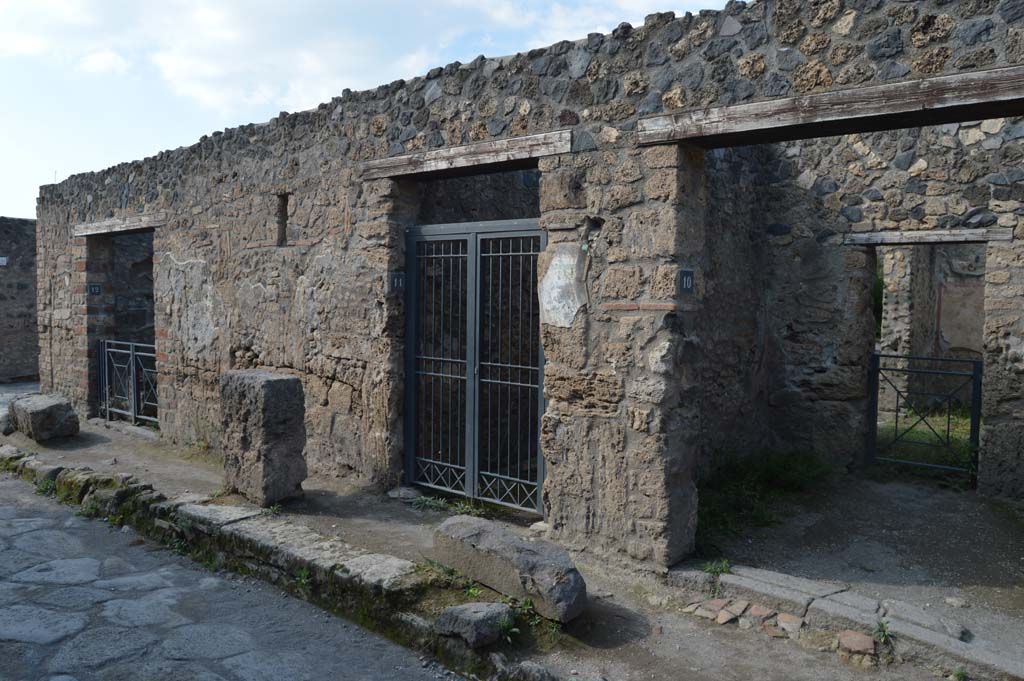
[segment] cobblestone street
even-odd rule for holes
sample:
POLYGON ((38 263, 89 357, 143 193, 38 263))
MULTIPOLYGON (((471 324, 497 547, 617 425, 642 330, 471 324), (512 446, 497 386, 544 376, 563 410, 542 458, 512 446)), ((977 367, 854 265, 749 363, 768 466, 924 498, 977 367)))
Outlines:
POLYGON ((394 679, 417 681, 460 678, 454 674, 422 661, 416 654, 260 582, 227 574, 206 572, 188 560, 146 541, 130 530, 115 531, 102 522, 84 519, 52 500, 35 495, 25 483, 0 477, 0 681, 151 681, 175 679, 195 681, 365 680, 394 679))

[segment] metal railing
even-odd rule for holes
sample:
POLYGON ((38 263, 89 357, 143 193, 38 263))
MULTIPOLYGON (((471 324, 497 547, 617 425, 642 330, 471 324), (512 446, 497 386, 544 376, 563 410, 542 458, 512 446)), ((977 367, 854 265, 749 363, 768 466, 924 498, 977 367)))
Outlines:
POLYGON ((134 424, 143 423, 158 424, 158 407, 156 357, 155 345, 113 340, 100 340, 100 384, 101 411, 108 422, 117 416, 124 416, 134 424))
POLYGON ((869 421, 866 462, 870 464, 876 461, 965 473, 976 476, 980 433, 982 381, 982 360, 881 354, 875 353, 870 357, 869 378, 869 421), (963 423, 964 414, 969 414, 969 430, 965 433, 953 425, 963 423), (880 394, 884 394, 893 404, 880 405, 880 394), (909 455, 912 450, 919 450, 921 455, 909 455))

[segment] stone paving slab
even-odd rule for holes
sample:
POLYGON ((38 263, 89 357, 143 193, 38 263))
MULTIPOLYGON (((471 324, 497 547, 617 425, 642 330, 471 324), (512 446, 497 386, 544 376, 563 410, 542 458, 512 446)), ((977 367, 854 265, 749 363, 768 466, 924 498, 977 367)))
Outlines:
MULTIPOLYGON (((82 512, 101 517, 122 518, 153 537, 189 550, 196 559, 245 571, 340 612, 352 612, 362 623, 385 630, 390 637, 443 656, 445 660, 477 670, 497 669, 507 681, 530 679, 519 663, 493 659, 493 655, 476 652, 459 640, 434 634, 430 626, 414 626, 412 618, 402 617, 404 608, 415 606, 424 583, 413 563, 390 555, 368 553, 256 508, 165 499, 160 493, 126 475, 106 475, 80 469, 64 475, 66 498, 75 499, 82 490, 88 490, 82 499, 82 512)), ((101 606, 108 615, 119 612, 123 621, 146 622, 151 619, 185 625, 173 617, 166 602, 139 602, 138 595, 158 591, 168 598, 175 583, 162 571, 115 575, 101 574, 104 564, 89 558, 51 561, 37 565, 44 558, 34 555, 11 579, 31 585, 86 586, 121 595, 117 604, 101 606)), ((29 472, 25 480, 36 485, 49 470, 23 466, 24 454, 8 449, 0 450, 0 470, 22 467, 29 472)), ((68 653, 61 650, 51 659, 51 672, 61 672, 72 667, 74 659, 87 667, 107 665, 107 658, 82 660, 83 653, 68 653)), ((117 659, 135 653, 112 644, 117 659)), ((14 530, 13 524, 25 518, 0 519, 14 530)), ((23 528, 28 532, 46 529, 48 525, 23 528)), ((110 565, 115 572, 124 568, 115 562, 110 565)))
MULTIPOLYGON (((136 532, 112 531, 106 523, 74 517, 74 510, 37 495, 23 482, 0 476, 0 515, 4 522, 24 521, 26 542, 38 533, 48 555, 35 555, 25 572, 32 579, 24 583, 0 576, 0 679, 14 681, 139 681, 143 680, 232 681, 299 679, 401 679, 405 681, 459 681, 460 677, 412 652, 253 579, 201 570, 189 560, 149 544, 139 546, 136 532), (79 541, 50 543, 55 526, 79 541)), ((0 549, 1 556, 16 549, 0 549)))
POLYGON ((191 522, 207 532, 215 530, 229 524, 260 516, 262 512, 258 509, 232 506, 224 506, 214 505, 206 506, 193 503, 187 503, 179 506, 176 510, 178 517, 191 522))
MULTIPOLYGON (((1021 650, 1000 652, 965 642, 971 635, 961 624, 935 615, 913 604, 894 600, 879 601, 854 591, 846 590, 842 584, 809 580, 765 570, 734 566, 731 573, 719 576, 717 593, 725 597, 693 604, 686 611, 725 626, 738 620, 746 630, 752 628, 751 617, 737 617, 729 608, 742 598, 745 610, 750 602, 761 608, 773 608, 779 611, 776 623, 766 622, 762 628, 765 633, 784 632, 791 637, 817 637, 816 632, 842 633, 848 636, 858 632, 871 634, 883 621, 893 637, 892 652, 898 659, 912 660, 939 669, 964 669, 971 679, 1024 679, 1024 657, 1021 650)), ((684 579, 683 583, 689 587, 696 580, 684 579)))
POLYGON ((805 592, 735 574, 723 574, 720 579, 722 593, 732 598, 742 598, 765 605, 774 609, 803 616, 806 612, 814 597, 805 592))
POLYGON ((846 590, 848 585, 837 582, 828 582, 806 579, 782 573, 762 569, 743 566, 734 566, 731 570, 733 574, 787 589, 808 594, 816 598, 822 598, 846 590))
POLYGON ((868 613, 878 613, 880 610, 880 602, 876 599, 865 596, 855 591, 844 591, 827 596, 825 600, 837 603, 868 613))
POLYGON ((813 627, 825 630, 838 632, 846 629, 861 630, 870 632, 874 630, 881 618, 877 611, 862 610, 843 603, 824 598, 815 600, 809 605, 806 615, 807 622, 813 627))

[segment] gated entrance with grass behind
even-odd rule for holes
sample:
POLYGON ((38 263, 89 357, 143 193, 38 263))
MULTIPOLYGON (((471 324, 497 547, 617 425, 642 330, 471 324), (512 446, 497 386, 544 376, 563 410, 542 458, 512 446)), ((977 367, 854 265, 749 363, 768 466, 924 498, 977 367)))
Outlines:
POLYGON ((537 286, 537 257, 543 247, 544 236, 534 219, 421 226, 409 230, 407 351, 407 479, 427 487, 531 511, 541 510, 540 488, 544 471, 539 445, 539 424, 543 409, 539 306, 537 286))
POLYGON ((976 478, 981 414, 982 360, 876 354, 871 355, 869 377, 870 414, 877 427, 868 429, 867 463, 882 462, 967 473, 972 479, 976 478))

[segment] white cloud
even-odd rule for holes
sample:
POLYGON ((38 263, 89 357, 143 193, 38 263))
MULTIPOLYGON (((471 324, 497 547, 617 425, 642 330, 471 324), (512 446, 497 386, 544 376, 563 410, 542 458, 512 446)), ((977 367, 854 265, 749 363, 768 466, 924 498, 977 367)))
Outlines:
POLYGON ((103 50, 90 53, 80 59, 78 65, 79 70, 87 73, 100 74, 112 73, 115 74, 123 74, 128 70, 129 64, 121 55, 114 51, 110 50, 103 50))
POLYGON ((27 33, 22 33, 0 30, 0 57, 27 56, 42 54, 49 48, 50 43, 44 36, 27 33))
MULTIPOLYGON (((494 56, 584 37, 592 31, 609 31, 622 21, 642 22, 644 15, 663 6, 662 0, 442 0, 426 3, 413 0, 377 0, 373 3, 325 0, 167 0, 156 4, 125 0, 0 0, 0 58, 14 56, 54 60, 97 75, 119 75, 134 70, 152 69, 166 91, 206 109, 231 117, 255 110, 300 110, 330 99, 346 88, 363 89, 400 78, 410 78, 454 59, 468 61, 482 51, 494 56)), ((676 12, 708 4, 722 6, 723 0, 674 2, 676 12)))

